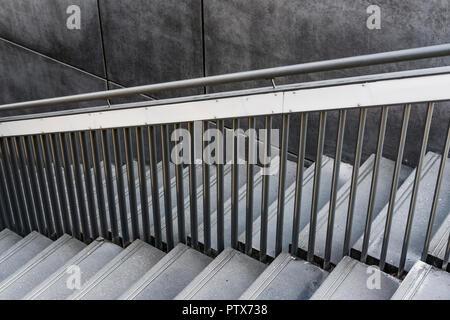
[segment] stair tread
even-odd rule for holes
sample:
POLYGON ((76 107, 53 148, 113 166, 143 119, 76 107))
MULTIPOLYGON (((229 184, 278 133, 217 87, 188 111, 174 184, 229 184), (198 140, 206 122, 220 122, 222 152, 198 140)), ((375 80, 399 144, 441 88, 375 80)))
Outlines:
MULTIPOLYGON (((424 159, 424 164, 421 177, 410 235, 408 251, 405 267, 406 272, 410 269, 415 262, 419 260, 422 252, 436 183, 440 162, 441 156, 432 152, 428 152, 424 159)), ((391 265, 398 266, 400 259, 405 229, 410 203, 415 174, 415 169, 402 186, 398 190, 395 204, 395 208, 392 217, 392 223, 386 260, 391 265)), ((372 257, 379 259, 382 245, 386 217, 388 206, 386 205, 380 213, 373 221, 368 253, 372 257)), ((443 196, 450 193, 450 179, 443 179, 442 181, 440 197, 435 216, 434 226, 432 230, 431 237, 436 233, 438 228, 443 222, 448 215, 448 209, 450 206, 450 197, 443 196)), ((358 250, 362 247, 362 236, 355 245, 354 248, 358 250)), ((447 166, 450 167, 450 159, 447 159, 447 166)))
POLYGON ((325 279, 329 273, 314 265, 300 259, 294 259, 289 253, 282 253, 275 259, 257 279, 244 293, 240 298, 243 300, 305 300, 309 299, 325 279))
POLYGON ((0 255, 7 251, 10 248, 16 243, 22 239, 20 236, 8 229, 4 229, 4 230, 0 232, 0 255))
MULTIPOLYGON (((369 200, 375 156, 372 154, 363 164, 360 168, 358 178, 358 185, 355 200, 355 206, 350 241, 350 247, 360 238, 364 231, 369 200)), ((333 237, 331 255, 331 262, 337 264, 342 258, 348 211, 351 183, 349 179, 346 184, 339 189, 337 196, 333 232, 333 237)), ((373 213, 373 218, 377 216, 389 200, 390 188, 395 165, 395 162, 385 158, 381 158, 378 181, 373 213)), ((329 202, 319 211, 317 218, 315 247, 314 250, 315 255, 323 258, 326 244, 326 237, 328 228, 329 202)), ((310 227, 309 223, 300 231, 299 242, 299 247, 307 251, 309 239, 310 227)), ((399 185, 403 182, 413 169, 403 166, 400 176, 399 185)))
POLYGON ((69 288, 67 282, 73 274, 70 270, 70 268, 76 265, 81 273, 81 286, 107 263, 123 250, 122 248, 112 243, 105 241, 102 237, 95 240, 81 251, 63 266, 25 296, 24 299, 29 300, 35 299, 44 300, 61 300, 66 298, 80 289, 74 288, 69 288))
POLYGON ((446 218, 430 241, 429 254, 441 260, 441 262, 444 258, 446 248, 449 237, 450 231, 450 211, 446 218))
POLYGON ((400 286, 392 297, 392 300, 446 300, 450 299, 450 274, 447 272, 434 267, 419 260, 416 262, 402 282, 400 286))
POLYGON ((265 269, 266 265, 238 251, 231 248, 227 248, 216 258, 187 286, 174 298, 180 300, 184 299, 211 300, 238 299, 242 294, 257 278, 265 269))
POLYGON ((399 280, 381 271, 377 268, 373 266, 369 266, 347 256, 345 256, 338 264, 334 270, 330 274, 311 298, 311 300, 385 300, 390 299, 401 283, 399 280), (378 272, 380 281, 379 286, 371 281, 375 277, 378 272), (369 283, 374 286, 369 288, 369 283))
POLYGON ((38 254, 52 243, 52 241, 46 237, 36 232, 32 232, 16 243, 7 250, 0 255, 0 282, 6 279, 13 274, 17 270, 38 254))
MULTIPOLYGON (((305 169, 304 175, 303 186, 302 205, 300 213, 300 230, 307 225, 310 216, 315 167, 313 163, 309 168, 305 169)), ((295 181, 285 190, 285 210, 283 234, 283 249, 286 251, 292 239, 292 225, 295 200, 295 192, 296 186, 295 181)), ((331 158, 324 156, 322 167, 322 171, 321 186, 319 198, 318 207, 321 208, 327 203, 330 197, 334 160, 331 158)), ((275 242, 277 219, 277 202, 273 202, 269 208, 267 240, 267 253, 270 257, 275 255, 275 242)), ((351 178, 352 171, 352 167, 347 164, 341 163, 338 187, 341 187, 345 182, 351 178)), ((253 227, 253 237, 252 242, 255 249, 259 250, 260 244, 261 219, 260 216, 255 221, 253 227)), ((239 238, 242 243, 245 243, 245 232, 243 232, 239 238)))
POLYGON ((73 300, 90 300, 88 299, 105 300, 116 299, 126 291, 163 257, 165 253, 146 243, 140 240, 136 240, 116 256, 85 283, 79 291, 71 295, 68 299, 73 300))
POLYGON ((118 299, 131 300, 147 300, 172 299, 186 287, 213 259, 183 244, 179 244, 166 255, 140 279, 123 295, 118 299))
POLYGON ((85 244, 77 240, 66 234, 61 237, 49 245, 10 276, 0 283, 0 299, 21 299, 31 290, 41 283, 49 276, 74 256, 86 246, 85 244))

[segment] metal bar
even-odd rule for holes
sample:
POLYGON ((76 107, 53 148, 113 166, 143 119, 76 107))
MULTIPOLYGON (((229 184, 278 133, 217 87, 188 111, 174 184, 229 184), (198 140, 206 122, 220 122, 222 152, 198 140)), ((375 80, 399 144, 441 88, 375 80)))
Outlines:
POLYGON ((319 122, 319 131, 317 143, 316 160, 315 165, 314 178, 312 200, 311 208, 310 225, 308 244, 307 257, 307 262, 313 262, 314 258, 315 242, 318 209, 318 202, 320 190, 321 171, 322 165, 324 142, 325 138, 326 128, 327 112, 321 112, 319 122))
POLYGON ((2 210, 0 213, 2 215, 4 226, 10 230, 14 230, 14 218, 10 194, 10 192, 7 187, 7 179, 5 174, 4 161, 4 157, 0 147, 0 202, 2 205, 2 210), (5 202, 5 204, 2 203, 5 202))
POLYGON ((336 207, 336 202, 338 190, 338 185, 340 170, 342 153, 344 137, 346 117, 346 110, 340 110, 339 117, 336 146, 331 189, 327 230, 326 239, 325 251, 324 256, 324 263, 323 265, 325 270, 330 270, 330 265, 331 255, 333 234, 334 228, 334 222, 336 207))
POLYGON ((38 226, 36 218, 36 209, 34 199, 33 188, 32 190, 31 184, 29 180, 30 174, 28 166, 26 164, 27 160, 26 159, 24 150, 22 142, 22 138, 18 137, 14 137, 12 141, 14 145, 14 149, 15 149, 18 156, 20 171, 22 178, 23 185, 25 198, 27 199, 28 216, 30 224, 30 230, 38 230, 38 226))
POLYGON ((434 108, 434 103, 430 102, 428 105, 427 113, 423 137, 422 143, 421 150, 417 167, 416 166, 416 171, 413 189, 411 197, 409 211, 405 231, 398 271, 397 276, 399 277, 403 274, 406 261, 406 259, 411 229, 414 216, 415 207, 417 199, 423 163, 424 158, 427 150, 428 140, 430 131, 434 108))
POLYGON ((140 188, 141 216, 142 220, 143 232, 143 237, 146 242, 150 242, 151 236, 151 227, 149 215, 149 211, 148 192, 146 174, 146 163, 144 143, 145 136, 143 127, 137 127, 135 133, 136 134, 137 152, 138 172, 140 188))
POLYGON ((224 128, 224 120, 216 120, 216 126, 218 131, 217 138, 217 165, 216 163, 217 176, 216 180, 217 188, 217 250, 219 253, 223 251, 225 246, 224 235, 225 226, 224 225, 224 201, 225 203, 224 194, 224 165, 226 157, 225 155, 226 145, 225 147, 224 128))
POLYGON ((94 168, 90 161, 88 141, 87 136, 91 132, 79 132, 79 139, 81 155, 81 161, 84 177, 87 204, 88 206, 88 210, 91 234, 92 238, 95 239, 99 236, 99 232, 97 212, 97 208, 95 204, 94 189, 94 184, 93 186, 91 167, 94 168))
POLYGON ((238 246, 238 223, 239 215, 238 217, 239 203, 239 141, 238 130, 240 126, 240 121, 238 118, 234 118, 232 126, 233 126, 233 146, 232 144, 233 152, 231 184, 231 247, 237 250, 238 246))
POLYGON ((429 244, 431 239, 431 235, 435 217, 436 210, 438 204, 442 181, 444 175, 446 164, 450 149, 450 121, 449 121, 446 139, 445 144, 442 155, 437 179, 433 199, 432 206, 428 223, 426 235, 424 243, 424 247, 422 253, 421 260, 425 262, 428 254, 429 244))
POLYGON ((173 224, 172 211, 171 189, 170 174, 170 162, 169 157, 170 153, 169 146, 169 134, 167 125, 160 125, 161 137, 162 165, 163 180, 164 196, 165 218, 166 239, 167 245, 167 250, 170 251, 174 246, 173 224))
POLYGON ((303 189, 304 172, 306 149, 307 128, 308 122, 308 113, 301 113, 300 116, 299 137, 298 154, 297 160, 296 183, 295 198, 294 207, 293 226, 291 246, 291 255, 296 256, 297 254, 299 238, 300 228, 301 204, 302 203, 303 189))
MULTIPOLYGON (((89 137, 91 149, 91 158, 93 163, 92 167, 94 176, 94 184, 96 191, 97 206, 99 215, 100 229, 100 233, 102 237, 111 239, 108 234, 108 226, 106 204, 102 175, 100 150, 99 147, 101 148, 101 144, 99 144, 99 139, 97 131, 89 131, 89 137)), ((102 165, 106 165, 105 161, 102 165)))
POLYGON ((72 228, 71 223, 69 219, 71 211, 69 207, 69 201, 67 197, 66 190, 67 189, 65 185, 64 178, 62 170, 64 170, 62 158, 61 154, 61 150, 58 146, 58 137, 55 135, 49 135, 49 139, 51 155, 51 158, 54 164, 54 169, 56 181, 57 192, 59 199, 61 210, 61 215, 64 233, 68 233, 72 234, 72 228))
POLYGON ((148 126, 147 128, 149 155, 150 176, 151 184, 152 199, 153 221, 154 231, 155 245, 157 248, 162 249, 162 236, 160 210, 159 192, 158 181, 157 165, 156 142, 156 136, 153 126, 148 126))
POLYGON ((136 187, 135 180, 136 182, 134 167, 133 144, 132 137, 132 133, 131 128, 123 128, 124 141, 125 159, 126 163, 128 183, 128 193, 129 197, 130 211, 132 231, 132 240, 140 238, 139 231, 138 211, 137 206, 137 198, 136 187))
POLYGON ((261 211, 261 220, 260 243, 260 261, 265 261, 267 253, 267 240, 268 226, 269 204, 269 195, 270 179, 270 175, 267 171, 266 173, 267 167, 270 171, 271 161, 271 140, 272 120, 272 116, 266 116, 264 120, 265 124, 264 149, 264 164, 262 182, 262 188, 261 211))
POLYGON ((393 212, 394 212, 396 196, 398 185, 400 172, 402 164, 404 150, 406 139, 409 120, 410 114, 411 105, 407 104, 404 108, 404 112, 403 117, 401 133, 399 144, 398 151, 391 188, 390 197, 386 219, 385 229, 384 233, 379 265, 381 271, 384 271, 387 252, 389 241, 390 232, 393 212))
POLYGON ((124 162, 122 156, 122 151, 120 147, 121 138, 119 129, 112 129, 112 137, 114 160, 115 168, 117 183, 117 193, 119 204, 119 211, 121 228, 121 232, 123 243, 126 246, 130 241, 129 231, 128 226, 128 219, 126 202, 125 195, 125 189, 122 165, 124 162))
POLYGON ((55 227, 56 237, 60 237, 65 233, 64 228, 62 220, 62 212, 60 204, 58 200, 58 190, 57 186, 55 182, 56 176, 56 167, 54 163, 50 145, 50 139, 49 135, 41 135, 40 137, 43 148, 43 152, 45 163, 46 172, 50 198, 53 212, 53 216, 55 227))
POLYGON ((355 155, 354 159, 350 193, 349 200, 348 210, 346 224, 346 228, 344 240, 343 251, 343 255, 346 256, 350 254, 350 242, 351 238, 353 217, 354 213, 356 196, 358 184, 359 173, 364 137, 365 126, 367 113, 367 109, 361 107, 360 111, 360 115, 358 133, 357 141, 355 151, 355 155))
POLYGON ((45 223, 44 212, 43 204, 41 196, 42 194, 39 188, 39 182, 37 177, 37 173, 35 155, 33 149, 33 141, 31 136, 27 136, 22 138, 25 146, 25 155, 28 162, 28 166, 30 175, 30 182, 33 193, 33 197, 36 216, 37 225, 39 233, 45 234, 45 223))
POLYGON ((218 85, 236 82, 277 78, 292 75, 327 71, 389 63, 436 57, 450 55, 450 44, 439 45, 395 51, 365 55, 315 62, 278 67, 242 72, 177 81, 112 90, 100 92, 96 92, 53 98, 17 103, 7 104, 0 106, 0 111, 25 109, 25 108, 58 105, 66 103, 71 103, 85 101, 100 100, 133 95, 146 94, 169 90, 175 90, 188 88, 218 85))
MULTIPOLYGON (((179 144, 175 144, 175 169, 176 185, 177 207, 178 232, 178 239, 180 243, 186 243, 185 217, 184 204, 183 174, 183 164, 179 155, 180 149, 178 148, 179 144)), ((174 124, 174 136, 176 141, 180 141, 179 140, 178 132, 181 128, 179 124, 174 124)), ((185 144, 185 141, 182 141, 183 145, 185 144)))
POLYGON ((255 131, 255 119, 251 116, 248 120, 248 127, 247 148, 248 152, 247 171, 246 199, 246 221, 245 244, 245 250, 246 254, 251 255, 252 251, 253 225, 253 203, 254 199, 253 195, 254 183, 254 165, 256 162, 256 152, 255 147, 256 139, 254 129, 255 131))
POLYGON ((52 238, 57 235, 55 235, 55 229, 54 222, 52 218, 56 213, 51 206, 51 202, 50 198, 51 196, 46 177, 44 170, 45 170, 45 167, 43 155, 43 150, 42 135, 31 138, 34 140, 33 147, 34 151, 37 165, 37 170, 40 187, 40 191, 42 196, 44 209, 44 218, 45 216, 47 234, 52 238))
POLYGON ((67 134, 63 134, 59 133, 59 141, 62 151, 62 159, 64 166, 65 179, 67 190, 70 207, 70 212, 72 224, 72 236, 79 238, 81 238, 79 221, 78 214, 78 210, 76 201, 76 197, 73 183, 75 179, 74 177, 74 173, 71 166, 71 154, 67 140, 67 134))
POLYGON ((447 243, 446 250, 444 256, 443 262, 442 269, 447 270, 448 266, 450 251, 450 233, 449 236, 447 243))
MULTIPOLYGON (((111 151, 112 142, 106 130, 100 130, 102 148, 103 166, 106 184, 106 188, 108 201, 108 208, 110 221, 111 225, 111 229, 112 237, 115 243, 119 243, 118 219, 117 214, 117 210, 115 198, 113 168, 112 149, 111 151)), ((111 134, 112 137, 112 131, 111 134)))
POLYGON ((281 253, 282 249, 283 241, 284 213, 285 203, 285 185, 287 165, 288 140, 289 138, 289 128, 290 114, 284 114, 282 118, 282 129, 280 155, 280 160, 278 188, 277 215, 276 235, 275 252, 275 256, 281 253))
POLYGON ((207 133, 208 127, 208 122, 203 120, 202 125, 202 165, 203 203, 203 220, 204 248, 204 252, 209 254, 211 250, 211 227, 210 192, 210 173, 208 161, 205 156, 205 150, 208 144, 207 143, 209 140, 209 134, 207 133))
POLYGON ((389 107, 383 107, 381 111, 377 148, 374 165, 371 183, 371 187, 370 191, 368 208, 365 225, 364 234, 361 257, 361 262, 366 263, 367 261, 371 227, 372 225, 372 220, 373 212, 375 204, 375 199, 378 182, 379 171, 383 150, 384 145, 386 128, 388 116, 389 107))
POLYGON ((84 195, 85 191, 83 187, 83 179, 81 165, 82 167, 82 162, 80 157, 79 150, 78 141, 76 133, 68 133, 70 149, 74 171, 75 177, 74 184, 75 182, 75 193, 76 193, 79 211, 81 228, 83 235, 83 240, 85 241, 91 239, 91 231, 89 225, 88 214, 84 195))
POLYGON ((25 234, 30 232, 30 227, 27 216, 28 210, 26 203, 26 199, 25 199, 23 190, 24 188, 24 181, 22 181, 19 172, 20 171, 18 165, 17 155, 14 148, 10 146, 9 142, 7 138, 4 139, 6 150, 7 150, 8 160, 11 163, 12 175, 16 184, 16 189, 18 192, 18 197, 20 210, 18 213, 20 218, 22 230, 25 234))
POLYGON ((197 186, 196 179, 195 146, 194 139, 195 135, 193 122, 188 122, 188 129, 190 138, 189 143, 190 153, 189 176, 189 185, 190 207, 190 222, 191 240, 191 244, 193 248, 198 249, 198 231, 197 208, 197 186))

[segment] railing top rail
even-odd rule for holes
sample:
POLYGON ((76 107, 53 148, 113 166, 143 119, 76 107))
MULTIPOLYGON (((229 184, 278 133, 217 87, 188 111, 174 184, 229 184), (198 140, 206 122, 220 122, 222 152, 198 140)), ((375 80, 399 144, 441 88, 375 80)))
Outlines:
POLYGON ((0 105, 0 111, 25 109, 26 108, 49 106, 88 101, 99 100, 142 94, 148 94, 163 91, 174 90, 198 87, 219 85, 238 82, 267 79, 272 79, 286 76, 351 68, 413 60, 445 56, 450 55, 450 43, 439 45, 431 46, 387 52, 357 56, 314 62, 242 72, 175 81, 113 90, 96 92, 22 102, 0 105))

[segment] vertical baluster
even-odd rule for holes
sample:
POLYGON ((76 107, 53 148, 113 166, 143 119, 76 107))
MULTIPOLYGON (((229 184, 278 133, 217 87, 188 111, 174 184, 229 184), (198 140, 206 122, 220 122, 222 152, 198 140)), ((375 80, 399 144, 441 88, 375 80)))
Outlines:
POLYGON ((157 166, 156 141, 156 137, 153 126, 148 126, 147 129, 148 138, 149 154, 150 177, 151 183, 152 202, 153 216, 154 235, 155 241, 155 246, 160 249, 162 249, 162 236, 160 211, 158 179, 157 166))
POLYGON ((316 160, 315 165, 314 178, 312 200, 311 209, 310 224, 308 244, 307 257, 307 261, 312 262, 314 259, 315 242, 316 232, 317 216, 319 208, 318 207, 318 203, 320 191, 320 185, 322 164, 323 152, 325 136, 326 128, 327 112, 321 112, 319 122, 319 132, 317 144, 316 160))
POLYGON ((128 218, 126 202, 125 187, 124 183, 123 160, 121 146, 121 142, 120 129, 112 129, 112 138, 114 157, 115 170, 116 174, 117 184, 117 194, 119 202, 119 212, 120 216, 121 230, 123 245, 126 246, 130 241, 128 226, 128 218))
POLYGON ((194 127, 194 123, 189 121, 188 125, 189 137, 190 135, 189 143, 190 153, 189 176, 189 185, 190 207, 190 220, 191 240, 191 244, 193 248, 198 248, 198 231, 197 208, 197 191, 196 174, 195 151, 195 144, 194 140, 195 136, 194 127))
POLYGON ((143 237, 146 242, 150 242, 151 237, 150 234, 149 203, 148 202, 148 192, 146 176, 146 167, 145 165, 146 161, 145 157, 144 140, 144 129, 141 127, 137 127, 135 132, 136 136, 137 150, 138 172, 140 188, 141 215, 143 228, 143 237))
MULTIPOLYGON (((112 149, 111 151, 112 142, 106 130, 100 130, 101 137, 103 160, 103 166, 106 184, 106 191, 107 191, 109 215, 111 226, 111 231, 113 240, 115 243, 119 243, 119 239, 118 222, 116 202, 115 198, 113 168, 112 149)), ((111 134, 112 137, 112 131, 111 134)))
POLYGON ((43 152, 44 154, 43 148, 42 137, 41 135, 34 138, 32 137, 34 141, 33 146, 37 164, 37 168, 38 178, 40 184, 40 188, 42 196, 44 208, 44 214, 46 222, 46 227, 48 235, 53 238, 56 238, 54 222, 52 218, 56 213, 55 209, 51 206, 51 196, 45 171, 44 157, 43 152))
POLYGON ((162 152, 162 162, 163 184, 164 192, 165 214, 166 235, 167 249, 169 251, 174 247, 173 230, 172 206, 171 193, 170 173, 169 146, 168 135, 169 137, 168 126, 166 125, 161 125, 160 128, 161 132, 162 152))
POLYGON ((24 189, 24 193, 27 203, 28 212, 28 216, 30 223, 30 229, 34 231, 34 230, 38 230, 38 226, 36 218, 36 209, 34 200, 34 196, 30 181, 29 179, 30 175, 28 166, 26 164, 26 159, 23 147, 22 140, 19 136, 12 138, 12 143, 18 155, 19 165, 24 189))
POLYGON ((205 158, 205 149, 209 140, 209 135, 207 135, 208 125, 208 121, 202 121, 202 160, 203 194, 203 209, 204 241, 204 249, 205 253, 209 254, 211 250, 211 237, 210 204, 210 171, 209 165, 206 161, 210 160, 205 158))
POLYGON ((446 164, 450 149, 450 121, 449 121, 446 139, 442 155, 437 179, 433 199, 432 206, 428 223, 426 235, 424 243, 424 247, 422 253, 421 260, 425 262, 428 254, 430 239, 431 241, 431 235, 435 217, 436 210, 438 204, 442 181, 444 175, 446 164))
POLYGON ((420 154, 415 176, 414 184, 412 193, 407 221, 402 248, 401 256, 399 265, 398 274, 399 278, 403 274, 405 265, 410 235, 414 213, 417 197, 424 158, 427 150, 428 141, 434 107, 434 103, 429 103, 428 106, 426 120, 420 154))
POLYGON ((411 105, 407 104, 404 108, 403 120, 397 158, 394 171, 393 179, 391 187, 390 197, 386 219, 385 229, 383 239, 382 249, 381 250, 379 266, 382 271, 384 271, 390 233, 393 212, 394 212, 396 196, 403 156, 409 120, 411 105))
POLYGON ((5 145, 5 154, 7 154, 7 160, 9 164, 11 171, 11 176, 14 180, 16 191, 18 192, 17 197, 19 204, 20 211, 17 212, 20 218, 21 224, 21 229, 24 234, 30 233, 30 227, 27 216, 28 209, 26 205, 26 200, 24 197, 23 187, 24 182, 20 179, 19 170, 17 158, 14 148, 10 146, 8 138, 6 138, 2 141, 4 141, 5 145))
POLYGON ((217 250, 219 253, 223 251, 225 246, 224 239, 224 199, 224 164, 226 160, 225 151, 226 149, 224 135, 224 120, 216 120, 217 132, 217 150, 216 148, 217 156, 217 162, 216 166, 217 174, 217 250))
POLYGON ((79 132, 79 137, 81 156, 81 162, 84 175, 85 188, 86 192, 87 205, 88 205, 91 234, 92 238, 96 239, 99 235, 98 219, 97 214, 97 208, 95 204, 94 189, 93 185, 91 168, 93 168, 90 161, 89 152, 89 148, 88 143, 87 136, 90 132, 79 132))
POLYGON ((297 255, 300 227, 301 206, 303 193, 304 167, 305 166, 304 162, 306 151, 307 123, 308 125, 308 113, 301 113, 300 116, 299 139, 298 152, 297 164, 296 177, 296 186, 295 193, 294 210, 292 235, 291 248, 291 255, 293 256, 297 255))
POLYGON ((233 152, 231 184, 231 247, 237 250, 238 246, 238 223, 239 215, 238 217, 239 201, 239 140, 238 131, 240 124, 240 119, 233 119, 233 152))
POLYGON ((55 134, 51 134, 49 137, 50 148, 51 152, 51 157, 54 164, 54 168, 55 174, 57 191, 61 208, 61 215, 63 226, 64 233, 75 235, 72 231, 73 231, 70 219, 71 210, 69 204, 66 191, 67 187, 66 187, 62 170, 64 169, 61 153, 58 143, 58 138, 55 134))
MULTIPOLYGON (((91 235, 89 225, 88 216, 84 194, 86 193, 83 187, 83 178, 81 168, 81 162, 78 145, 77 137, 76 133, 69 133, 69 143, 72 161, 75 177, 75 190, 77 198, 80 217, 81 228, 83 235, 83 240, 87 241, 91 239, 91 235)), ((86 175, 84 178, 86 179, 86 175)))
POLYGON ((363 108, 360 111, 359 125, 357 141, 355 151, 355 155, 354 159, 350 193, 349 200, 348 211, 347 215, 345 237, 344 236, 343 254, 344 256, 349 255, 350 251, 350 244, 352 229, 353 218, 355 207, 355 203, 358 184, 359 172, 360 167, 364 136, 365 127, 367 110, 363 108))
POLYGON ((375 204, 375 199, 378 182, 379 170, 380 165, 383 151, 385 136, 387 122, 388 116, 388 107, 383 107, 381 111, 381 115, 379 129, 377 148, 374 164, 373 172, 372 176, 370 193, 369 198, 368 209, 366 217, 365 227, 363 241, 361 259, 363 263, 367 263, 369 241, 370 239, 370 233, 371 229, 373 212, 375 204))
POLYGON ((1 214, 4 226, 5 227, 11 230, 14 230, 14 225, 13 212, 10 195, 9 191, 7 187, 7 183, 4 166, 3 161, 3 155, 0 148, 0 197, 1 209, 0 216, 1 214))
MULTIPOLYGON (((175 169, 176 185, 177 207, 178 232, 178 239, 180 243, 186 243, 185 219, 184 202, 183 176, 183 163, 179 155, 180 149, 178 148, 179 144, 178 142, 175 146, 175 169)), ((181 128, 179 124, 174 124, 174 135, 175 141, 179 141, 180 135, 179 137, 178 132, 181 128)), ((184 146, 185 141, 182 142, 184 146)))
POLYGON ((72 234, 74 237, 81 238, 79 222, 75 191, 73 182, 75 180, 73 171, 71 165, 71 154, 69 146, 67 142, 67 135, 63 133, 59 133, 59 140, 62 151, 62 156, 64 167, 65 179, 70 207, 70 211, 72 224, 72 234))
POLYGON ((264 152, 264 167, 262 170, 263 175, 262 180, 262 188, 261 211, 261 220, 260 243, 260 261, 265 261, 267 252, 267 240, 268 226, 269 192, 270 181, 271 157, 271 140, 272 120, 272 116, 266 116, 265 119, 264 152))
POLYGON ((62 219, 63 214, 61 208, 60 204, 58 200, 58 190, 57 186, 55 182, 56 176, 56 167, 53 158, 50 145, 50 139, 49 135, 41 135, 41 144, 43 147, 43 153, 45 160, 45 165, 49 190, 51 205, 53 209, 53 216, 55 227, 56 237, 60 237, 64 233, 64 229, 62 219))
POLYGON ((335 157, 333 171, 332 184, 331 189, 329 210, 327 230, 326 238, 326 242, 324 256, 324 264, 323 266, 325 270, 330 270, 330 265, 331 255, 334 224, 335 213, 336 207, 336 202, 338 190, 338 185, 343 145, 345 128, 346 116, 346 109, 340 110, 336 146, 335 157))
POLYGON ((102 176, 101 161, 100 150, 101 146, 98 139, 98 131, 89 131, 89 137, 91 149, 90 151, 91 153, 92 167, 94 175, 94 184, 96 191, 97 206, 99 214, 100 228, 100 233, 103 238, 109 238, 108 233, 108 225, 107 218, 106 201, 104 192, 104 188, 102 176))
POLYGON ((255 119, 251 116, 248 120, 248 131, 249 133, 247 139, 248 143, 247 148, 248 152, 247 171, 246 201, 246 221, 245 244, 245 250, 246 254, 251 255, 252 249, 253 225, 253 204, 254 174, 254 165, 256 162, 256 139, 254 129, 255 131, 255 119))
POLYGON ((282 249, 284 218, 285 196, 285 186, 287 163, 288 144, 289 132, 289 125, 290 115, 285 113, 282 117, 282 129, 280 155, 280 167, 278 187, 277 217, 276 235, 275 252, 276 256, 281 253, 282 249))
POLYGON ((127 173, 128 189, 130 209, 131 222, 132 230, 132 240, 140 238, 139 231, 139 226, 137 204, 136 181, 135 175, 134 164, 133 145, 131 128, 123 128, 124 141, 125 157, 127 173))

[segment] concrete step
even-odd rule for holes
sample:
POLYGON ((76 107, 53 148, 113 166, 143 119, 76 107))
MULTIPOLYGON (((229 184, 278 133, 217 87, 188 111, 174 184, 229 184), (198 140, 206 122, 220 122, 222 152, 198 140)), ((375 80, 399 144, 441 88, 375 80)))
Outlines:
POLYGON ((432 257, 436 258, 442 262, 444 258, 447 245, 448 240, 449 242, 450 226, 450 213, 449 213, 433 237, 430 242, 429 253, 432 257))
POLYGON ((126 292, 118 299, 125 300, 149 300, 172 299, 178 294, 206 267, 213 259, 197 251, 190 248, 183 244, 179 244, 165 256, 126 292))
POLYGON ((189 300, 193 299, 200 300, 209 300, 238 299, 242 294, 257 278, 264 270, 267 266, 260 262, 231 248, 227 248, 215 259, 184 289, 174 298, 180 300, 186 299, 189 300))
POLYGON ((141 240, 136 240, 114 258, 85 283, 81 289, 67 298, 70 300, 107 300, 116 299, 126 291, 160 260, 166 254, 141 240))
POLYGON ((0 283, 0 300, 13 300, 23 298, 28 292, 47 279, 52 274, 84 248, 86 245, 68 235, 64 235, 51 244, 7 278, 0 283))
POLYGON ((122 248, 106 241, 102 238, 98 238, 81 251, 63 266, 25 296, 23 300, 63 300, 75 292, 79 291, 82 285, 86 282, 107 263, 123 250, 122 248), (70 282, 75 275, 75 272, 80 272, 80 283, 70 282))
MULTIPOLYGON (((353 217, 352 230, 350 241, 350 247, 360 238, 364 231, 365 224, 369 201, 375 156, 371 155, 360 167, 357 185, 358 183, 355 201, 355 208, 353 217)), ((351 184, 351 179, 349 179, 346 184, 340 188, 337 195, 333 234, 331 257, 331 262, 336 265, 342 257, 349 203, 351 184)), ((373 217, 377 216, 389 200, 390 188, 395 165, 395 162, 388 159, 382 158, 379 169, 379 175, 374 208, 373 213, 373 217)), ((316 238, 314 251, 315 255, 323 258, 326 244, 326 236, 328 227, 329 201, 319 212, 317 218, 316 238)), ((310 226, 309 223, 301 230, 299 238, 299 247, 306 251, 308 247, 310 226)), ((413 169, 403 166, 400 176, 399 183, 401 184, 408 176, 413 169)))
MULTIPOLYGON (((304 228, 310 219, 314 174, 315 168, 313 163, 309 168, 305 169, 304 175, 302 203, 300 215, 300 231, 304 228)), ((283 251, 287 251, 292 238, 292 225, 295 201, 295 191, 296 187, 295 181, 286 188, 285 199, 285 210, 283 236, 283 251)), ((320 208, 328 202, 330 197, 334 161, 334 159, 324 156, 322 167, 322 175, 318 206, 320 208)), ((275 253, 275 242, 277 219, 277 200, 269 206, 267 255, 274 257, 275 253)), ((253 238, 252 242, 255 249, 260 250, 260 245, 261 217, 255 220, 253 227, 253 238)), ((338 186, 341 187, 345 182, 351 178, 352 168, 350 165, 342 163, 341 165, 338 186)), ((245 244, 245 233, 244 231, 238 240, 245 244)))
MULTIPOLYGON (((440 163, 440 155, 430 152, 425 157, 417 198, 414 217, 411 230, 405 269, 407 271, 412 267, 415 262, 419 260, 422 252, 431 209, 433 196, 440 163)), ((415 171, 413 171, 403 185, 398 189, 393 216, 388 248, 386 262, 394 266, 398 266, 400 258, 409 208, 415 173, 415 171)), ((386 205, 381 212, 373 221, 369 245, 369 255, 379 260, 382 244, 386 217, 388 206, 386 205)), ((439 227, 444 221, 448 215, 450 206, 450 197, 446 196, 450 193, 450 179, 447 178, 450 171, 447 170, 446 174, 442 181, 440 200, 437 207, 434 224, 431 236, 435 235, 439 227)), ((355 245, 354 248, 359 251, 362 247, 362 236, 355 245)), ((450 159, 447 159, 447 166, 450 170, 450 159)))
POLYGON ((411 269, 395 293, 392 297, 392 300, 450 300, 450 274, 447 272, 436 268, 421 261, 417 261, 411 269))
POLYGON ((4 253, 5 252, 16 243, 22 239, 20 236, 8 229, 4 229, 4 230, 0 232, 0 255, 4 253))
POLYGON ((239 299, 243 300, 308 300, 329 274, 327 272, 314 265, 300 259, 296 259, 287 253, 282 253, 275 259, 257 279, 244 293, 239 299))
POLYGON ((345 256, 313 295, 310 300, 385 300, 390 299, 400 285, 400 280, 380 271, 377 267, 366 265, 347 256, 345 256))
POLYGON ((36 232, 32 232, 9 248, 9 249, 2 253, 0 257, 0 282, 6 279, 19 269, 21 267, 47 247, 53 242, 44 236, 36 232))

